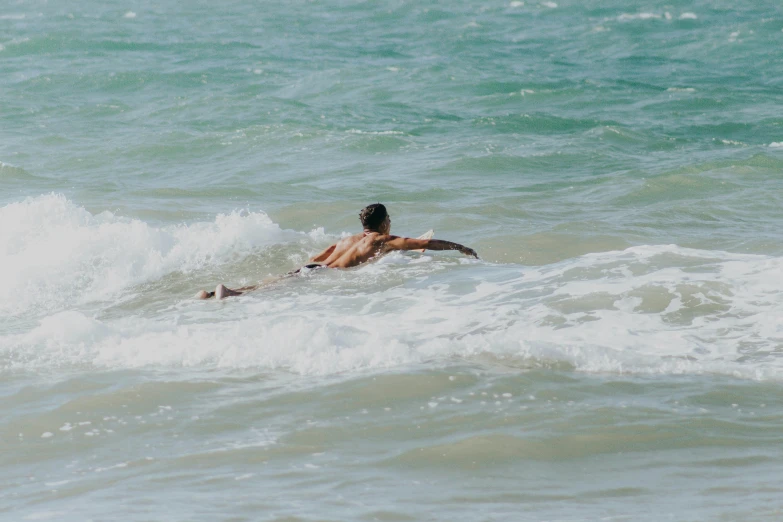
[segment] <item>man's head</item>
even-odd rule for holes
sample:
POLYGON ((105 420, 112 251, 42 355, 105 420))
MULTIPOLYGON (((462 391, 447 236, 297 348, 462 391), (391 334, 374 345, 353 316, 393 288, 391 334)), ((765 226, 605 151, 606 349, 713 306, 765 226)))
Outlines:
POLYGON ((379 202, 375 204, 372 204, 364 208, 360 213, 360 219, 364 229, 375 231, 380 231, 389 217, 385 206, 379 202))

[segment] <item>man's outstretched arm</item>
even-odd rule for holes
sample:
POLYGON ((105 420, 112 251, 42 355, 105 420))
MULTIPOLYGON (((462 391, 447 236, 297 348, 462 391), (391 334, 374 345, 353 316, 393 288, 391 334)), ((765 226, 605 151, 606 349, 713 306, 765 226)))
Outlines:
POLYGON ((454 242, 436 239, 418 239, 398 237, 395 237, 385 242, 385 251, 400 250, 418 250, 422 249, 435 250, 456 250, 466 255, 474 257, 478 259, 477 253, 472 249, 463 245, 454 242))

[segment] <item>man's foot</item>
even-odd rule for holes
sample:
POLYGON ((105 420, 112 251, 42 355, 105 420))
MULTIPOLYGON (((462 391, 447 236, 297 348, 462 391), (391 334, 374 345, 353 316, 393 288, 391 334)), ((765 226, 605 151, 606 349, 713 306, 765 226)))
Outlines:
POLYGON ((218 300, 223 299, 226 297, 242 295, 243 292, 238 291, 227 288, 223 284, 219 284, 216 288, 214 294, 218 300))
POLYGON ((204 290, 201 290, 203 291, 198 292, 195 297, 197 299, 208 299, 215 296, 215 292, 208 292, 204 290))

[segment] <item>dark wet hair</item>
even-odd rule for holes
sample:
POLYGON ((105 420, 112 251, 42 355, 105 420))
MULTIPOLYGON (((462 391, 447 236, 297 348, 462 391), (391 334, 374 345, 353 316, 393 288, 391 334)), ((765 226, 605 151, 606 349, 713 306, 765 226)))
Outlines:
POLYGON ((388 214, 385 206, 381 203, 377 203, 366 206, 360 213, 360 219, 364 228, 377 231, 386 218, 388 214))

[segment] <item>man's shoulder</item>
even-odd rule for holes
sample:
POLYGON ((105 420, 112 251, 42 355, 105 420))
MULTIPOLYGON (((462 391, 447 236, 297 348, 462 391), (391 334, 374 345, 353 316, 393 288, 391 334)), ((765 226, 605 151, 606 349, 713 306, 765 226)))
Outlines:
POLYGON ((382 234, 376 233, 374 239, 377 242, 383 242, 383 243, 401 238, 399 236, 387 234, 382 234))
POLYGON ((404 236, 390 235, 380 235, 376 238, 375 243, 377 245, 382 245, 384 249, 391 250, 404 249, 410 239, 412 239, 404 236))
POLYGON ((338 242, 338 244, 351 244, 355 243, 363 238, 363 234, 359 233, 341 238, 338 242))

